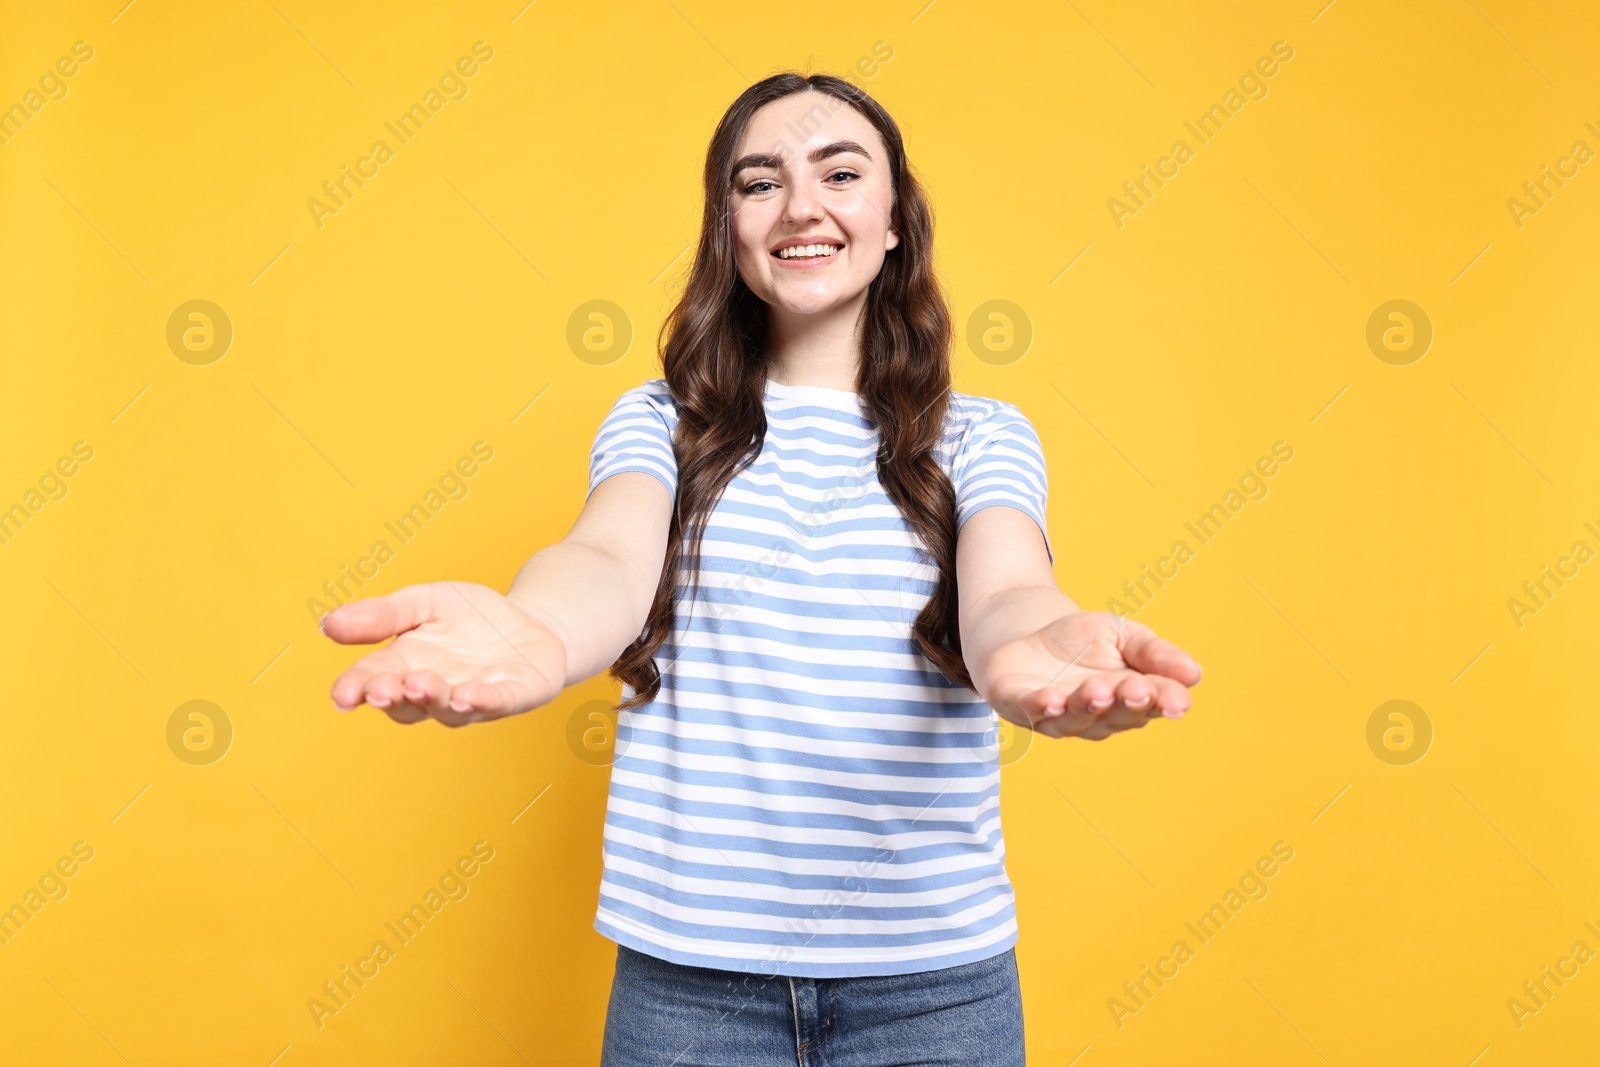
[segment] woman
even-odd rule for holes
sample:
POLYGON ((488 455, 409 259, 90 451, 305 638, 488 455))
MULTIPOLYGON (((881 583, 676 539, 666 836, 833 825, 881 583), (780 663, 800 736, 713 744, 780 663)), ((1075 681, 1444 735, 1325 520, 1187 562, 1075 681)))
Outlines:
POLYGON ((442 581, 348 604, 324 617, 324 632, 343 644, 396 640, 356 662, 331 689, 340 709, 369 702, 405 724, 431 718, 451 727, 527 712, 608 668, 623 684, 595 928, 619 944, 604 1041, 603 1064, 1022 1064, 1014 902, 999 824, 997 715, 1046 736, 1097 739, 1185 711, 1201 670, 1190 656, 1134 621, 1081 610, 1055 586, 1045 524, 1045 465, 1034 428, 1014 405, 950 389, 950 317, 932 270, 932 216, 893 119, 862 90, 832 76, 782 73, 750 87, 726 112, 708 149, 701 239, 686 292, 663 326, 663 375, 619 397, 593 440, 587 501, 569 534, 531 557, 504 596, 484 586, 442 581))

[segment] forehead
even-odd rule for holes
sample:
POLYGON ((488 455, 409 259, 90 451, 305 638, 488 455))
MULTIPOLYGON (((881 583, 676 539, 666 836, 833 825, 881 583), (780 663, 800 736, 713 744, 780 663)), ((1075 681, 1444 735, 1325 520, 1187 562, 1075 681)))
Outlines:
POLYGON ((865 147, 876 161, 885 162, 886 153, 882 140, 873 124, 850 104, 830 94, 812 90, 788 95, 764 105, 753 114, 744 131, 735 154, 736 158, 750 152, 769 152, 786 159, 793 154, 802 160, 806 149, 842 140, 854 141, 865 147))

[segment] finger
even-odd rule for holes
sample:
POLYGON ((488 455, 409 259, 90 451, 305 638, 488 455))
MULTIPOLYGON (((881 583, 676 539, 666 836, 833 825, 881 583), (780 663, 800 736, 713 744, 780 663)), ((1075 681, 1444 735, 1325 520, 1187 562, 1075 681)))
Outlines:
POLYGON ((1052 685, 1039 690, 1037 697, 1040 706, 1034 721, 1054 719, 1068 715, 1071 710, 1071 689, 1057 685, 1052 685))
POLYGON ((1042 721, 1035 727, 1035 731, 1046 736, 1058 738, 1083 735, 1081 734, 1095 725, 1097 717, 1092 711, 1069 708, 1059 714, 1042 721))
POLYGON ((451 710, 447 705, 439 710, 430 710, 430 716, 443 726, 455 729, 475 722, 478 718, 473 714, 465 714, 451 710))
POLYGON ((372 677, 374 672, 357 666, 346 671, 337 678, 330 692, 331 700, 340 711, 348 711, 364 702, 365 686, 372 677))
POLYGON ((1144 710, 1130 709, 1120 703, 1098 716, 1099 723, 1108 728, 1113 732, 1130 729, 1141 728, 1148 724, 1150 717, 1144 710))
POLYGON ((1164 716, 1174 718, 1181 717, 1192 706, 1192 696, 1187 687, 1168 678, 1153 678, 1156 684, 1155 701, 1152 705, 1152 710, 1158 710, 1164 716))
POLYGON ((1097 714, 1114 704, 1116 687, 1122 676, 1119 672, 1103 672, 1086 678, 1070 696, 1067 705, 1069 710, 1086 711, 1097 714))
POLYGON ((366 687, 374 677, 387 673, 404 675, 408 669, 405 657, 391 645, 374 651, 360 658, 343 674, 336 680, 332 693, 335 703, 342 708, 349 709, 363 702, 366 687))
POLYGON ((374 675, 367 683, 364 690, 366 702, 376 707, 387 709, 405 702, 400 675, 393 673, 380 673, 374 675))
POLYGON ((1149 706, 1154 697, 1155 688, 1150 679, 1141 674, 1129 674, 1116 686, 1116 698, 1121 705, 1130 709, 1141 710, 1149 706))
POLYGON ((1015 724, 1035 728, 1040 720, 1061 713, 1069 694, 1067 688, 1047 684, 1040 686, 1041 678, 1030 675, 1007 675, 994 680, 987 697, 988 704, 1003 717, 1015 724))
POLYGON ((1054 685, 1047 685, 1024 690, 1001 706, 1012 712, 1006 716, 1014 722, 1018 722, 1017 713, 1021 715, 1023 725, 1036 730, 1041 722, 1063 715, 1066 710, 1070 693, 1067 688, 1054 685))
MULTIPOLYGON (((1052 720, 1048 723, 1048 736, 1096 740, 1109 735, 1111 731, 1095 714, 1084 712, 1070 712, 1060 718, 1052 720)), ((1040 733, 1047 732, 1045 728, 1041 728, 1040 733)))
POLYGON ((425 710, 405 702, 402 702, 394 706, 381 709, 395 722, 408 725, 426 720, 429 716, 425 710))
POLYGON ((1202 671, 1198 663, 1186 652, 1171 642, 1157 636, 1149 627, 1128 619, 1126 626, 1120 629, 1120 643, 1124 658, 1132 668, 1145 673, 1162 675, 1191 686, 1200 683, 1202 671))
POLYGON ((402 691, 405 701, 431 713, 448 710, 448 699, 451 687, 435 672, 428 670, 417 670, 406 673, 402 679, 402 691))
MULTIPOLYGON (((1154 714, 1153 679, 1130 672, 1106 672, 1085 680, 1069 701, 1068 710, 1060 719, 1049 720, 1049 725, 1039 730, 1053 736, 1074 736, 1091 740, 1100 740, 1122 730, 1143 728, 1154 714), (1128 689, 1134 690, 1133 699, 1144 702, 1137 707, 1128 707, 1128 689)), ((1159 679, 1163 682, 1182 688, 1179 684, 1168 679, 1159 679)))
POLYGON ((1103 722, 1097 721, 1089 726, 1079 735, 1083 740, 1100 741, 1111 736, 1115 731, 1103 722))
POLYGON ((325 635, 342 644, 373 644, 414 628, 432 616, 434 595, 430 584, 405 586, 391 594, 351 601, 322 616, 320 626, 325 635))

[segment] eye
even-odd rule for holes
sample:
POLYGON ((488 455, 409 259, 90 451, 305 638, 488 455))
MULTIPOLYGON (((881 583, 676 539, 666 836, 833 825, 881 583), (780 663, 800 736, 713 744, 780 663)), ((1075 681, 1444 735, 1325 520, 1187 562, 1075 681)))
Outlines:
POLYGON ((744 194, 749 195, 769 191, 767 187, 772 187, 775 183, 766 179, 760 179, 750 183, 741 189, 744 194))
POLYGON ((826 183, 842 185, 848 182, 834 182, 833 179, 842 177, 848 179, 860 178, 860 175, 852 171, 846 170, 841 170, 829 175, 826 183))

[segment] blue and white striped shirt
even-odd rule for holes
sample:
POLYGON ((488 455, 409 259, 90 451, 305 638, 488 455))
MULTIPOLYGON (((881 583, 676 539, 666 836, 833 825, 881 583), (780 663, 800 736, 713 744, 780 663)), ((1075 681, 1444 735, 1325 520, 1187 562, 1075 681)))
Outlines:
MULTIPOLYGON (((603 839, 604 864, 594 929, 618 943, 675 963, 773 975, 828 977, 895 974, 953 966, 990 957, 1014 945, 1018 931, 1000 824, 997 716, 979 696, 949 681, 917 650, 910 627, 934 588, 937 570, 876 478, 877 435, 859 395, 834 388, 766 383, 767 432, 759 457, 732 479, 705 526, 699 599, 692 603, 681 571, 673 633, 655 656, 663 683, 655 701, 619 716, 603 839)), ((953 481, 958 525, 982 508, 1003 504, 1026 512, 1045 532, 1046 470, 1039 439, 1026 417, 1011 403, 952 392, 937 458, 953 481)), ((613 474, 634 470, 654 475, 676 496, 675 402, 663 378, 624 392, 600 426, 590 454, 589 492, 613 474)))

